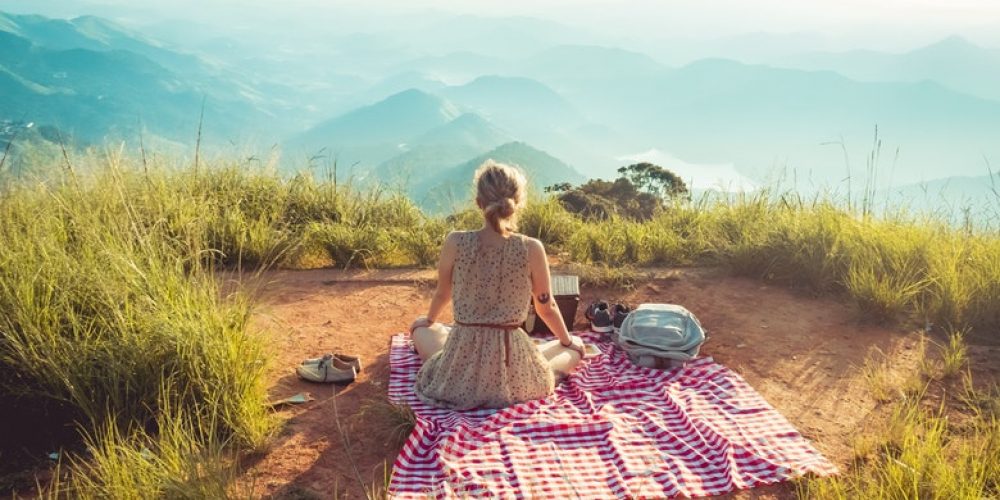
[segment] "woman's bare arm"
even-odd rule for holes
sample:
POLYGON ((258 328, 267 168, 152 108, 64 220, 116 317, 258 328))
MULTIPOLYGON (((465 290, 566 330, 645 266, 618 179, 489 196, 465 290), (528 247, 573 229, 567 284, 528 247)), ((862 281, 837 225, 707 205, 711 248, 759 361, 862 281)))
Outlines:
POLYGON ((426 316, 430 323, 436 322, 440 316, 443 310, 451 302, 452 284, 452 277, 454 266, 458 251, 458 233, 452 232, 447 237, 442 247, 442 252, 438 264, 438 279, 436 289, 430 305, 428 314, 426 316))
POLYGON ((550 271, 546 253, 544 247, 541 242, 535 239, 529 239, 528 248, 530 270, 531 274, 533 303, 537 314, 557 337, 562 345, 569 346, 572 340, 551 291, 550 271))

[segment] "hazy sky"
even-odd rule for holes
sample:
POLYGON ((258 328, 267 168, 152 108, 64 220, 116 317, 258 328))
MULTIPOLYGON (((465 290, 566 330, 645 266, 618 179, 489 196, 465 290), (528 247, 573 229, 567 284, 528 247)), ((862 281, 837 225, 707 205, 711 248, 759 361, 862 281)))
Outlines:
MULTIPOLYGON (((688 29, 692 35, 706 30, 759 31, 794 31, 816 29, 839 29, 855 24, 907 25, 911 23, 957 28, 977 26, 1000 28, 1000 3, 995 0, 632 0, 624 1, 602 0, 479 0, 472 2, 457 0, 427 0, 416 2, 381 0, 374 3, 399 7, 418 4, 449 10, 497 14, 532 13, 554 18, 562 17, 594 23, 612 20, 627 20, 653 27, 659 24, 678 25, 694 22, 688 29)), ((298 0, 309 4, 310 0, 298 0)))
POLYGON ((141 22, 143 17, 203 18, 232 21, 249 16, 259 19, 285 19, 327 17, 333 25, 339 20, 361 25, 380 16, 403 15, 417 11, 432 10, 485 15, 514 15, 537 16, 612 34, 640 38, 686 38, 709 39, 754 32, 791 33, 817 32, 830 39, 831 48, 865 47, 902 50, 953 34, 961 34, 982 45, 1000 47, 1000 0, 573 0, 253 0, 0 0, 0 9, 56 15, 87 13, 107 15, 119 12, 121 17, 141 22))

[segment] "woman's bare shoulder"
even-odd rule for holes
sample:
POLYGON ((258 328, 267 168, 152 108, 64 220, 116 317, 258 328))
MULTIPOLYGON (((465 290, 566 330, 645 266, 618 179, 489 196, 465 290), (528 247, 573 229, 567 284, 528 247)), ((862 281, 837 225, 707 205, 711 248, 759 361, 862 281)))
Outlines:
POLYGON ((446 237, 441 247, 442 262, 453 262, 461 251, 464 232, 458 231, 451 231, 446 237))
POLYGON ((455 230, 448 233, 445 239, 446 243, 450 242, 454 243, 465 237, 470 231, 463 231, 455 230))
POLYGON ((544 246, 542 242, 538 239, 521 234, 519 235, 523 240, 530 254, 531 253, 544 253, 544 246))
POLYGON ((457 248, 463 245, 463 243, 469 240, 470 231, 459 231, 455 230, 448 233, 444 241, 443 246, 451 248, 457 248))

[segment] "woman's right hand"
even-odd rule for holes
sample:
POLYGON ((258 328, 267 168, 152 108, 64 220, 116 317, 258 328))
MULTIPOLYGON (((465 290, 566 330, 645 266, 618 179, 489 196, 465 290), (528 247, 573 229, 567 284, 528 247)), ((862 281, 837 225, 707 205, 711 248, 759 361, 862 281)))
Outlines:
POLYGON ((581 359, 585 357, 586 351, 586 347, 584 342, 582 338, 575 335, 569 336, 570 343, 566 344, 560 341, 560 345, 565 348, 573 350, 579 353, 581 359))
POLYGON ((420 316, 412 323, 409 329, 409 333, 412 335, 414 331, 418 328, 429 327, 434 323, 425 316, 420 316))

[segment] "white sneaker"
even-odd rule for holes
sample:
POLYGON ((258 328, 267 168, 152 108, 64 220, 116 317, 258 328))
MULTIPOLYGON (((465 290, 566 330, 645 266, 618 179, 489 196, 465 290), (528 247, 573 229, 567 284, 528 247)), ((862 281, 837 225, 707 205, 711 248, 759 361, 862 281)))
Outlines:
POLYGON ((350 383, 356 379, 357 373, 354 366, 343 362, 330 355, 326 355, 315 364, 303 364, 296 368, 296 372, 298 376, 308 381, 320 383, 350 383))
POLYGON ((326 354, 321 357, 306 359, 302 361, 301 365, 317 365, 324 359, 331 357, 342 363, 345 363, 354 367, 356 372, 360 373, 362 370, 362 364, 360 356, 356 355, 349 355, 338 353, 331 354, 326 354))

